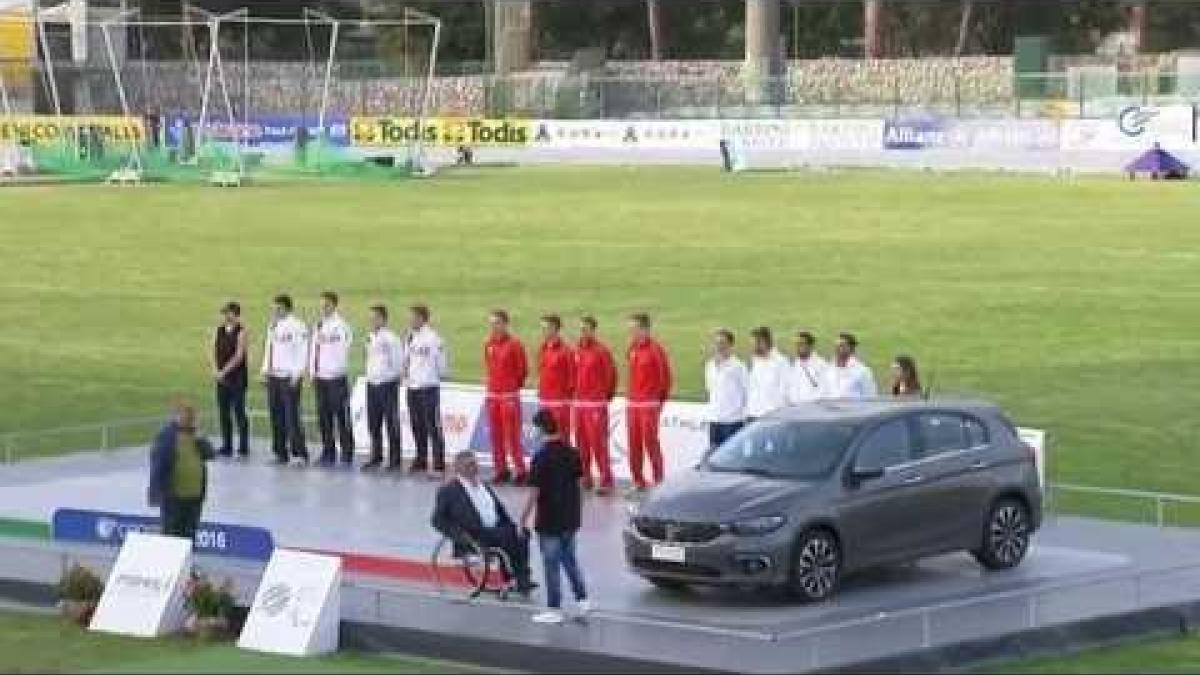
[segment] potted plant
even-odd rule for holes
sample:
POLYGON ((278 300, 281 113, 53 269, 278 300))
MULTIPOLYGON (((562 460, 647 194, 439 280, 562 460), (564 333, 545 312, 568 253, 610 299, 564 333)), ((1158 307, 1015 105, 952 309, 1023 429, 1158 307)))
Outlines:
POLYGON ((89 569, 76 562, 64 575, 58 585, 59 607, 64 618, 79 626, 88 626, 104 589, 104 582, 89 569))
POLYGON ((219 586, 206 577, 193 574, 186 591, 186 606, 189 612, 188 629, 198 638, 205 641, 211 641, 225 639, 231 634, 232 620, 235 609, 235 599, 232 592, 232 582, 228 579, 219 586))

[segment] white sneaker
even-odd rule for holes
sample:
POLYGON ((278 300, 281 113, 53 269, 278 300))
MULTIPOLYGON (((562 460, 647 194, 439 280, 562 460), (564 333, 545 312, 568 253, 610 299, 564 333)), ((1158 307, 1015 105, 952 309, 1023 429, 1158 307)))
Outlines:
POLYGON ((582 618, 588 616, 593 611, 594 607, 592 601, 589 599, 584 599, 576 602, 576 611, 578 616, 582 618))
POLYGON ((549 625, 556 624, 560 624, 564 622, 564 616, 562 612, 558 610, 549 610, 544 612, 537 614, 532 617, 532 622, 539 624, 545 624, 549 625))

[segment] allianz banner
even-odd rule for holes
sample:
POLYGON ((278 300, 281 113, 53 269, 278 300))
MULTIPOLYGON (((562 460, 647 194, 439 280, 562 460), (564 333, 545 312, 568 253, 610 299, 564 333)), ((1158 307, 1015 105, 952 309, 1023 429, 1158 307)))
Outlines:
MULTIPOLYGON (((159 518, 131 514, 61 508, 55 511, 52 517, 52 535, 54 540, 119 547, 130 532, 157 533, 161 530, 159 518)), ((206 522, 202 522, 198 527, 195 539, 195 549, 197 553, 255 560, 268 560, 274 548, 273 538, 269 531, 261 528, 206 522)))
POLYGON ((1068 119, 1063 121, 1062 143, 1061 148, 1066 151, 1094 150, 1099 151, 1130 151, 1147 150, 1158 144, 1168 151, 1192 147, 1197 142, 1196 111, 1192 106, 1134 106, 1124 107, 1114 115, 1099 119, 1068 119))
POLYGON ((522 146, 528 144, 532 136, 532 124, 529 120, 472 118, 426 118, 420 120, 408 117, 351 117, 349 135, 350 144, 357 147, 398 147, 418 142, 430 145, 456 146, 460 145, 477 146, 495 145, 512 146, 522 146))
POLYGON ((80 116, 22 115, 18 116, 0 116, 0 142, 38 144, 77 138, 84 134, 94 134, 104 143, 139 143, 146 137, 143 119, 136 117, 112 116, 80 116))
POLYGON ((915 113, 886 119, 883 125, 883 149, 888 150, 956 149, 961 150, 1057 150, 1060 145, 1060 130, 1058 122, 1041 119, 955 119, 929 113, 915 113))

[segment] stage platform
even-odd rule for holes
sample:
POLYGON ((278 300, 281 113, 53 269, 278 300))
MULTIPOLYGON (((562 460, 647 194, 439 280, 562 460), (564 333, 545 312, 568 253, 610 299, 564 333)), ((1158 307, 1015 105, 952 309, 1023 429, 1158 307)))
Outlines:
MULTIPOLYGON (((483 600, 467 602, 459 589, 435 589, 427 562, 438 537, 428 523, 437 481, 339 468, 275 467, 260 453, 246 461, 225 460, 212 463, 205 521, 269 528, 277 546, 334 552, 346 556, 349 571, 343 592, 345 645, 426 651, 513 667, 589 670, 701 669, 765 673, 820 669, 888 659, 899 665, 932 653, 989 657, 1005 639, 1125 616, 1129 631, 1145 630, 1149 610, 1185 607, 1200 600, 1200 532, 1066 517, 1048 519, 1023 566, 1004 573, 984 573, 965 553, 871 571, 847 580, 841 593, 829 603, 805 606, 754 591, 704 589, 675 593, 655 589, 625 569, 619 535, 627 514, 622 497, 588 498, 579 546, 590 592, 599 609, 586 623, 539 627, 528 621, 542 597, 529 604, 483 600)), ((133 448, 17 463, 0 467, 0 520, 48 523, 55 510, 63 507, 153 515, 145 505, 146 449, 133 448)), ((0 578, 11 583, 52 584, 67 561, 79 559, 106 570, 117 550, 11 536, 0 538, 0 578)), ((263 564, 201 555, 202 568, 234 578, 244 599, 251 595, 263 564)), ((500 491, 512 512, 522 508, 524 491, 510 487, 500 491)))

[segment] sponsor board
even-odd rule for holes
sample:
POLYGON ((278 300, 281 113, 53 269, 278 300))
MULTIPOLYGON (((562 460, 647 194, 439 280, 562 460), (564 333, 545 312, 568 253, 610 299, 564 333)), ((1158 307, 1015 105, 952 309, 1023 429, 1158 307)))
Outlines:
POLYGON ((0 116, 0 142, 11 142, 37 144, 76 138, 84 134, 90 134, 107 143, 138 143, 146 137, 142 118, 118 116, 77 116, 27 115, 23 116, 0 116))
MULTIPOLYGON (((469 449, 481 453, 481 463, 490 464, 491 445, 487 417, 484 413, 484 391, 480 386, 445 383, 442 388, 441 410, 447 454, 469 449)), ((666 471, 670 474, 697 465, 709 449, 708 408, 704 403, 684 401, 668 401, 662 410, 659 429, 666 471)), ((619 479, 630 479, 624 397, 617 397, 611 403, 609 409, 609 446, 613 475, 619 479)), ((369 445, 366 427, 365 392, 365 379, 359 378, 352 393, 351 402, 356 444, 363 453, 369 445)), ((536 451, 536 436, 531 419, 538 408, 536 391, 524 389, 521 394, 523 448, 528 456, 536 451)), ((1034 446, 1040 473, 1044 471, 1045 431, 1020 428, 1022 439, 1034 446)), ((411 451, 414 446, 408 426, 405 396, 401 395, 399 405, 403 429, 403 446, 411 451)))
POLYGON ((1196 110, 1191 106, 1134 106, 1126 106, 1112 116, 1100 119, 1068 119, 1062 121, 1062 136, 1061 149, 1067 151, 1129 151, 1146 150, 1158 144, 1169 150, 1193 146, 1196 141, 1196 110))
POLYGON ((697 149, 717 151, 720 141, 725 140, 739 152, 759 150, 788 150, 800 152, 815 150, 878 150, 883 122, 876 119, 746 119, 700 120, 684 119, 680 120, 539 120, 534 122, 533 147, 572 149, 667 149, 682 150, 697 149))
MULTIPOLYGON (((136 533, 153 534, 160 532, 160 519, 153 517, 110 512, 60 508, 55 511, 52 517, 52 537, 58 541, 115 546, 122 546, 129 536, 136 533)), ((271 532, 261 528, 206 522, 202 522, 197 529, 194 542, 196 553, 254 560, 268 560, 274 548, 271 532)))
POLYGON ((180 538, 134 532, 124 540, 88 629, 95 631, 145 637, 158 637, 176 632, 182 628, 184 620, 184 593, 192 562, 192 543, 180 538))
POLYGON ((883 123, 883 149, 888 150, 921 150, 942 148, 968 150, 1054 150, 1060 147, 1059 123, 1053 121, 1036 119, 979 119, 963 120, 943 117, 933 114, 915 114, 886 119, 883 123))
MULTIPOLYGON (((310 140, 322 139, 322 129, 317 118, 299 115, 262 116, 245 120, 228 121, 214 118, 207 121, 204 128, 206 137, 213 140, 227 142, 237 142, 250 146, 270 146, 274 145, 295 147, 301 129, 305 130, 310 140)), ((189 126, 194 133, 199 120, 183 116, 177 116, 169 119, 166 129, 165 141, 168 146, 177 147, 183 145, 189 126)), ((324 139, 333 146, 349 146, 349 118, 335 116, 324 120, 324 139)))
POLYGON ((332 556, 280 549, 272 555, 261 580, 238 643, 241 649, 297 656, 310 656, 335 652, 338 647, 340 612, 341 558, 332 556))
POLYGON ((533 122, 527 120, 470 118, 433 118, 419 119, 408 117, 352 117, 349 121, 349 143, 357 147, 391 147, 404 146, 418 141, 426 144, 454 146, 461 145, 492 145, 519 146, 527 144, 532 137, 533 122))

